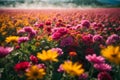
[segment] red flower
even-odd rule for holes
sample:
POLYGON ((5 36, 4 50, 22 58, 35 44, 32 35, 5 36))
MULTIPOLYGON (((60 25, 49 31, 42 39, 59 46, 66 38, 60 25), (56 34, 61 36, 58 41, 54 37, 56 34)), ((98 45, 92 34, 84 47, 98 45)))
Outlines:
POLYGON ((38 60, 36 56, 32 55, 30 56, 30 60, 31 60, 33 64, 37 64, 38 62, 38 60))
POLYGON ((30 66, 30 63, 26 61, 18 63, 14 66, 14 70, 17 72, 24 71, 30 66))

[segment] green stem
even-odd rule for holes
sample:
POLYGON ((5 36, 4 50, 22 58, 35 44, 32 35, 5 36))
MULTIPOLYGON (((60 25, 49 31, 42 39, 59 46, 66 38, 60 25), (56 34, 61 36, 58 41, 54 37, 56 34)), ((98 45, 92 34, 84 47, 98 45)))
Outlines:
POLYGON ((116 80, 120 80, 120 65, 117 66, 117 71, 118 71, 117 73, 118 77, 117 75, 118 79, 116 80))
POLYGON ((47 73, 46 80, 52 80, 53 70, 52 62, 48 62, 46 63, 47 67, 47 73))
POLYGON ((89 79, 91 79, 94 71, 94 69, 92 65, 91 66, 89 70, 89 79))

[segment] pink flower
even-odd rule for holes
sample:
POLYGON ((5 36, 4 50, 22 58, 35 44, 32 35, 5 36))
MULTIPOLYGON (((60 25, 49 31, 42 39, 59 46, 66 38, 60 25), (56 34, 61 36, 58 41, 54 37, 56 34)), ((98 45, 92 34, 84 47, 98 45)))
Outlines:
POLYGON ((61 48, 52 48, 53 51, 57 51, 58 54, 61 55, 63 54, 63 52, 61 48))
POLYGON ((17 32, 18 34, 25 33, 25 30, 22 29, 17 32))
POLYGON ((20 37, 18 40, 19 45, 20 44, 29 40, 29 38, 27 37, 20 37))
POLYGON ((89 28, 90 26, 90 22, 87 20, 82 20, 81 22, 82 28, 86 27, 84 28, 89 28))
POLYGON ((13 51, 14 48, 12 47, 4 47, 0 46, 0 58, 2 58, 9 54, 9 53, 13 51))
POLYGON ((99 64, 94 64, 94 68, 101 71, 110 71, 112 67, 110 65, 103 63, 99 64))
POLYGON ((44 68, 45 69, 46 68, 45 64, 41 63, 42 64, 37 64, 38 68, 44 68))
POLYGON ((60 65, 57 71, 59 72, 63 72, 64 70, 62 66, 63 65, 60 65))
POLYGON ((113 80, 111 76, 110 77, 109 73, 105 72, 100 72, 98 75, 98 80, 113 80))
POLYGON ((86 58, 89 62, 96 64, 97 63, 98 64, 106 62, 105 61, 105 59, 101 56, 96 56, 96 54, 92 54, 94 55, 87 55, 86 58))

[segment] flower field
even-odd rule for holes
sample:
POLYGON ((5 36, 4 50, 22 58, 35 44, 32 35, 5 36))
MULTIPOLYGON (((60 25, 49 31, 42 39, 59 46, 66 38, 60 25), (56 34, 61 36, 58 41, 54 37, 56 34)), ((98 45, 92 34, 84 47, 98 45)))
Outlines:
POLYGON ((34 10, 30 9, 0 9, 0 80, 120 80, 120 8, 87 8, 85 9, 43 9, 39 10, 39 9, 34 10))

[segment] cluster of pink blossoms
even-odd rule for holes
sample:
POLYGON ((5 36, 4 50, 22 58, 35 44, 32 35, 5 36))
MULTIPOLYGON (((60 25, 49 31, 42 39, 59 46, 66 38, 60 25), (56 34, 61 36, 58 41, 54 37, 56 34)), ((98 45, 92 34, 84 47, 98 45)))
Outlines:
POLYGON ((104 80, 102 79, 108 80, 112 80, 112 79, 108 72, 106 71, 111 71, 112 67, 108 64, 105 63, 105 59, 101 56, 98 56, 95 54, 91 55, 87 55, 86 58, 90 63, 92 63, 94 68, 100 71, 100 73, 98 75, 98 80, 104 80))

